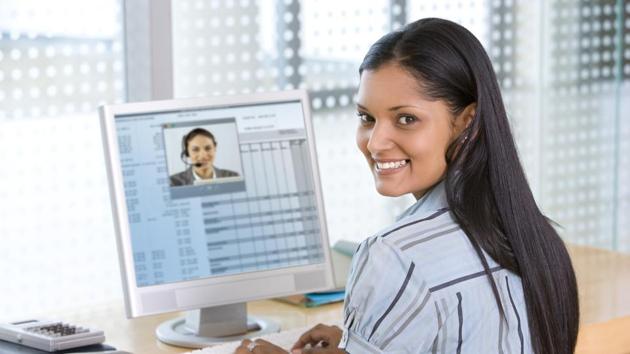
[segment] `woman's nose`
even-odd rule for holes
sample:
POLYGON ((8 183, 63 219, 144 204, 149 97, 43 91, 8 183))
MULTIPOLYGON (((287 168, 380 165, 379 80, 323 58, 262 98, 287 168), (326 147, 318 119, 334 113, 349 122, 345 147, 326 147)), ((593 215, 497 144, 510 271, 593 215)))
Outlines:
POLYGON ((390 149, 394 144, 392 140, 392 133, 390 128, 386 124, 382 124, 376 123, 373 128, 370 132, 368 141, 367 148, 370 152, 375 152, 384 151, 390 149))

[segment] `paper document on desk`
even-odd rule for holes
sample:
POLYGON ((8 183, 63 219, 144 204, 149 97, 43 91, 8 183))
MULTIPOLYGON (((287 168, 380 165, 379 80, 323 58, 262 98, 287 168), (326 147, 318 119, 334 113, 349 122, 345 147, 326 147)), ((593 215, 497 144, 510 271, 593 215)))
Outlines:
MULTIPOLYGON (((302 334, 312 327, 301 327, 299 328, 293 329, 270 334, 259 337, 260 338, 270 342, 288 351, 302 334)), ((185 354, 233 354, 236 349, 240 346, 241 341, 235 341, 215 346, 193 351, 185 354)))

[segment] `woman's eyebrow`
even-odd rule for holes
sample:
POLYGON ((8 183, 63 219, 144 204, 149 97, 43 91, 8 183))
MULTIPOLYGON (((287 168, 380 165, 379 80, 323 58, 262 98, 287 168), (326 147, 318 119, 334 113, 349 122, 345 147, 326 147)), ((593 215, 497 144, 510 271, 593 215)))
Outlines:
POLYGON ((370 110, 368 109, 362 105, 358 103, 357 102, 357 107, 360 109, 368 111, 370 110))
MULTIPOLYGON (((394 106, 389 108, 388 110, 390 111, 394 111, 398 110, 402 108, 416 108, 416 109, 420 108, 420 107, 412 105, 397 105, 399 106, 394 106)), ((369 109, 362 105, 358 103, 357 102, 357 107, 363 110, 369 111, 369 109)))
POLYGON ((420 107, 412 105, 398 105, 400 106, 396 106, 389 108, 389 111, 394 111, 398 110, 402 108, 420 108, 420 107))

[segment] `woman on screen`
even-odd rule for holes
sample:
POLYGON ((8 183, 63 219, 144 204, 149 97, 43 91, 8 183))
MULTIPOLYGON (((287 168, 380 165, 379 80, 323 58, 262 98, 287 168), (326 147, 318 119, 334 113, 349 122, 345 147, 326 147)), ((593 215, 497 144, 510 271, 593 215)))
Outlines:
POLYGON ((188 167, 185 171, 170 176, 170 185, 175 186, 192 185, 196 183, 210 182, 215 179, 229 177, 237 177, 238 173, 230 170, 217 168, 214 164, 217 148, 217 143, 213 134, 207 130, 202 128, 195 128, 182 138, 182 145, 181 158, 188 167))
MULTIPOLYGON (((342 329, 320 324, 300 337, 293 349, 299 352, 308 344, 325 346, 319 353, 573 353, 577 336, 579 313, 575 275, 565 246, 549 221, 536 205, 518 156, 492 64, 479 41, 467 30, 452 22, 439 19, 423 19, 384 36, 371 47, 359 69, 357 145, 366 158, 378 192, 393 197, 411 193, 417 200, 394 224, 361 243, 355 255, 347 286, 342 329)), ((269 342, 245 340, 236 353, 285 353, 269 342)))

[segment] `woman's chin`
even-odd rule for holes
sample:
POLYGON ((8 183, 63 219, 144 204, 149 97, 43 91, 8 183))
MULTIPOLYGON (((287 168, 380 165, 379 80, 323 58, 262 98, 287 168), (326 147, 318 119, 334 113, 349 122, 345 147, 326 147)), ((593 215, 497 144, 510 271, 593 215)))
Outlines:
POLYGON ((408 192, 400 190, 400 189, 387 186, 379 186, 377 183, 376 188, 377 192, 383 196, 390 197, 399 197, 407 194, 408 192))

